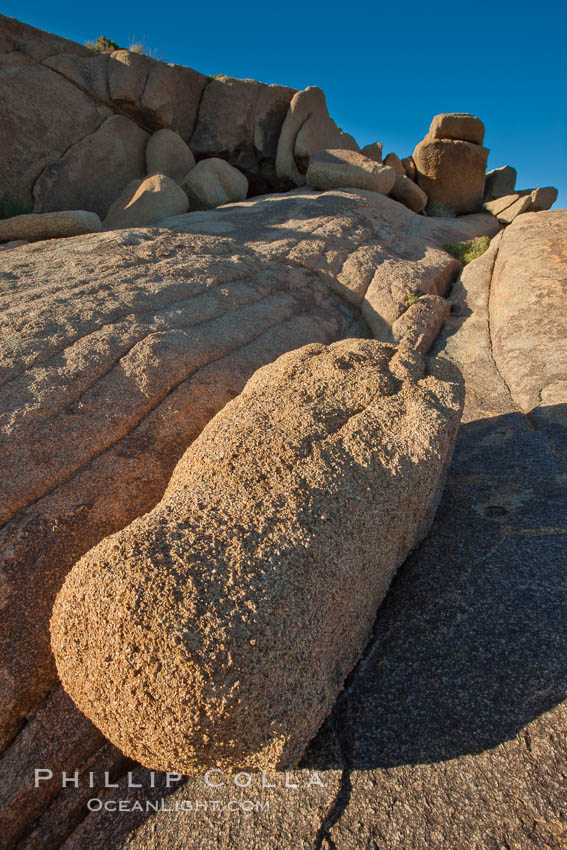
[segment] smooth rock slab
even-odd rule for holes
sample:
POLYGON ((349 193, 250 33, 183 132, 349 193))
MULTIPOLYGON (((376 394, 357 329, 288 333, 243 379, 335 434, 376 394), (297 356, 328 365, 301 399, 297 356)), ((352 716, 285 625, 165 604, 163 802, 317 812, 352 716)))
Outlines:
POLYGON ((428 530, 437 505, 461 415, 463 390, 459 372, 445 361, 428 365, 415 353, 398 354, 395 347, 373 341, 349 339, 328 346, 311 345, 287 354, 255 373, 242 392, 212 420, 178 463, 162 501, 151 512, 102 542, 76 563, 58 596, 51 621, 52 645, 63 685, 79 707, 124 753, 150 767, 192 774, 206 767, 267 769, 294 766, 329 711, 369 637, 375 613, 398 566, 428 530))
POLYGON ((492 347, 499 370, 509 388, 515 404, 525 413, 544 403, 547 395, 557 405, 567 403, 567 210, 554 210, 522 215, 509 226, 503 235, 494 269, 490 302, 490 318, 492 330, 492 347))
POLYGON ((32 242, 55 238, 63 238, 101 231, 101 219, 94 213, 81 210, 69 210, 42 214, 31 214, 21 215, 0 221, 0 243, 16 242, 20 245, 26 242, 32 242))

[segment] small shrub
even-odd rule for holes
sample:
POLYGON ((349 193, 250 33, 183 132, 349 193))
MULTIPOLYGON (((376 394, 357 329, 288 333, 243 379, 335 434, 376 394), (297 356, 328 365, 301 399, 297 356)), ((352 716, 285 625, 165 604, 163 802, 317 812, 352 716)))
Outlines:
POLYGON ((440 217, 448 217, 452 218, 456 217, 456 213, 452 210, 443 204, 439 202, 431 202, 427 207, 427 213, 429 216, 440 217))
POLYGON ((415 303, 419 300, 421 296, 420 293, 414 292, 413 293, 409 293, 406 300, 408 305, 411 305, 415 303))
POLYGON ((119 45, 111 39, 101 35, 94 41, 89 41, 85 42, 85 46, 97 53, 111 53, 116 50, 120 49, 119 45))
POLYGON ((153 48, 149 48, 144 41, 132 41, 128 48, 129 52, 134 53, 145 56, 152 59, 158 59, 157 51, 153 48))
POLYGON ((488 248, 490 244, 490 239, 486 236, 481 236, 468 241, 455 244, 445 243, 442 248, 465 265, 482 255, 488 248))

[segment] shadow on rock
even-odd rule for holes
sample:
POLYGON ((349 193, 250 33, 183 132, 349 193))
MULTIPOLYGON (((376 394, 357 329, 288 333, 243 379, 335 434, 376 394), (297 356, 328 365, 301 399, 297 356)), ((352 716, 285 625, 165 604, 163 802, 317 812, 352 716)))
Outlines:
POLYGON ((437 762, 484 751, 514 737, 525 725, 564 699, 567 691, 567 558, 565 544, 567 532, 567 463, 565 458, 567 405, 539 409, 537 417, 513 413, 463 424, 441 505, 430 534, 400 570, 377 617, 373 641, 336 705, 331 719, 323 726, 303 759, 302 766, 317 769, 342 767, 344 771, 437 762))

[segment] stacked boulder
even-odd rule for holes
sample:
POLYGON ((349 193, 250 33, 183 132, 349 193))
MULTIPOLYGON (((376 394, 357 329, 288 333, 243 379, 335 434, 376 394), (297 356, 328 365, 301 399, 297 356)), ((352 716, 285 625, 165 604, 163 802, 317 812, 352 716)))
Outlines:
POLYGON ((480 210, 483 202, 486 166, 489 150, 483 146, 485 127, 480 119, 467 113, 437 114, 433 119, 426 137, 416 147, 413 154, 417 184, 428 196, 430 206, 435 205, 455 214, 472 213, 480 210))

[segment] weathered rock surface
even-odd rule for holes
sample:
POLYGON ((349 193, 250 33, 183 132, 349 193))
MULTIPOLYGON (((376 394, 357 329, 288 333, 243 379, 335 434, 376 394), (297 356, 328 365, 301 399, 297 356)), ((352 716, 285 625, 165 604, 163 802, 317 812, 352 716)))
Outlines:
POLYGON ((411 209, 415 212, 422 212, 428 204, 428 198, 424 191, 415 183, 406 176, 398 173, 390 193, 392 197, 411 209))
POLYGON ((0 243, 16 241, 20 244, 55 238, 70 237, 100 231, 102 227, 100 219, 95 213, 78 210, 71 210, 54 213, 22 215, 0 221, 0 243))
POLYGON ((199 111, 199 117, 189 145, 197 157, 220 157, 253 178, 259 191, 266 191, 270 188, 277 188, 277 179, 275 173, 275 160, 279 135, 295 90, 285 86, 268 85, 252 80, 243 80, 222 76, 209 82, 204 92, 199 111))
POLYGON ((477 117, 467 113, 447 113, 435 115, 432 121, 428 133, 428 138, 431 140, 435 139, 458 140, 469 142, 479 145, 483 145, 485 130, 483 122, 477 117))
POLYGON ((397 174, 402 175, 406 175, 406 171, 404 166, 400 158, 396 154, 392 152, 387 155, 384 160, 384 165, 393 168, 397 174))
POLYGON ((164 221, 178 232, 157 229, 103 233, 17 248, 0 254, 0 312, 5 328, 0 365, 1 438, 3 463, 0 542, 3 610, 0 620, 2 703, 0 740, 5 745, 54 684, 55 673, 47 639, 47 625, 53 599, 71 565, 97 542, 152 508, 162 495, 176 461, 209 420, 243 385, 256 369, 286 351, 313 342, 328 343, 345 335, 364 336, 369 330, 359 319, 359 310, 383 340, 391 340, 391 324, 406 310, 408 290, 443 294, 460 265, 441 248, 442 244, 498 232, 498 222, 487 214, 446 220, 420 217, 388 197, 369 192, 330 192, 323 195, 299 190, 205 213, 191 213, 164 221))
POLYGON ((508 165, 487 172, 485 179, 485 191, 484 200, 489 201, 514 193, 517 176, 516 169, 508 165))
POLYGON ((16 67, 40 62, 47 57, 62 53, 66 54, 73 53, 85 56, 91 55, 91 51, 84 46, 64 38, 43 31, 30 26, 10 17, 0 15, 0 68, 16 67))
POLYGON ((104 221, 104 229, 113 229, 135 227, 150 226, 169 216, 185 213, 189 207, 189 200, 184 191, 170 178, 162 174, 155 174, 142 181, 134 181, 127 186, 112 205, 104 221))
POLYGON ((325 191, 330 189, 343 188, 353 188, 371 190, 385 195, 389 193, 395 183, 396 175, 394 169, 377 163, 354 151, 328 149, 317 152, 311 158, 307 172, 307 183, 313 188, 325 191))
MULTIPOLYGON (((499 235, 485 254, 467 266, 450 297, 453 309, 434 349, 453 359, 466 377, 465 414, 439 510, 430 534, 400 569, 374 624, 374 639, 351 682, 290 780, 298 789, 286 788, 283 773, 267 773, 273 788, 263 788, 253 775, 251 787, 236 788, 227 774, 213 791, 221 809, 196 818, 174 806, 211 795, 201 777, 189 778, 166 802, 166 810, 158 814, 93 812, 71 833, 64 850, 116 850, 132 846, 140 850, 198 850, 229 845, 257 850, 335 846, 344 850, 379 845, 388 850, 456 847, 477 850, 487 845, 560 850, 564 842, 564 780, 567 764, 563 742, 567 734, 565 609, 563 532, 567 525, 565 434, 557 425, 563 406, 544 403, 528 417, 517 412, 493 358, 488 306, 499 235), (227 805, 233 799, 245 804, 252 797, 270 808, 237 818, 227 805), (315 769, 323 785, 307 786, 315 769)), ((96 797, 127 799, 132 806, 164 795, 150 787, 150 773, 140 768, 132 778, 144 788, 128 790, 125 773, 118 789, 98 790, 96 797)), ((43 817, 54 817, 64 802, 59 798, 43 817)))
POLYGON ((255 373, 239 396, 222 409, 182 457, 157 508, 87 553, 70 572, 55 602, 51 624, 52 645, 62 683, 80 709, 127 755, 152 768, 192 774, 207 768, 270 769, 294 767, 329 711, 368 639, 376 611, 398 566, 427 532, 439 499, 460 419, 462 396, 459 371, 435 363, 427 377, 420 357, 398 358, 395 347, 368 340, 343 340, 328 347, 312 345, 287 354, 255 373))
POLYGON ((309 87, 303 91, 297 92, 291 100, 288 111, 279 136, 276 159, 276 173, 281 180, 289 180, 295 185, 300 186, 305 184, 307 171, 311 157, 317 152, 327 149, 335 149, 359 151, 359 147, 353 137, 341 131, 329 116, 324 93, 317 87, 309 87))
POLYGON ((157 173, 165 175, 180 185, 186 175, 195 164, 195 159, 189 147, 176 132, 166 129, 162 129, 153 134, 148 141, 145 152, 147 175, 157 173))
POLYGON ((545 211, 550 209, 557 199, 558 191, 555 187, 545 187, 525 191, 530 194, 531 202, 528 212, 534 212, 545 211))
POLYGON ((488 212, 497 217, 502 224, 509 224, 522 212, 535 212, 548 210, 553 204, 557 198, 557 190, 554 186, 535 189, 521 190, 509 195, 505 195, 484 203, 483 208, 488 212))
POLYGON ((374 162, 382 163, 382 155, 383 147, 381 142, 375 142, 368 145, 361 149, 361 154, 369 159, 376 161, 374 162))
POLYGON ((157 61, 143 55, 120 49, 111 54, 94 55, 89 50, 87 56, 59 55, 45 59, 44 64, 90 95, 102 101, 111 109, 127 115, 146 131, 153 132, 161 128, 169 128, 180 134, 185 141, 189 140, 194 128, 201 98, 207 82, 207 77, 190 68, 157 61))
MULTIPOLYGON (((48 164, 57 160, 69 147, 95 131, 110 113, 68 82, 41 65, 26 65, 22 67, 10 67, 0 70, 0 149, 2 153, 0 160, 0 215, 7 216, 31 212, 33 203, 32 191, 35 181, 48 164), (61 110, 61 103, 65 103, 65 111, 61 110)), ((84 208, 82 204, 72 203, 59 208, 84 208)))
POLYGON ((70 148, 62 157, 45 168, 34 185, 34 212, 47 212, 65 209, 85 209, 97 213, 102 219, 118 195, 131 181, 145 177, 145 149, 149 136, 132 121, 120 114, 108 118, 99 129, 70 148))
POLYGON ((214 157, 200 162, 187 174, 181 186, 189 198, 191 210, 210 210, 222 205, 245 200, 248 193, 248 181, 242 173, 224 160, 214 157))
POLYGON ((489 150, 480 145, 465 141, 456 141, 445 139, 430 140, 427 136, 414 150, 413 157, 416 168, 416 181, 427 195, 430 203, 439 203, 457 213, 469 213, 479 210, 483 204, 485 171, 489 150))
POLYGON ((404 345, 420 353, 424 354, 428 352, 450 312, 450 304, 443 298, 437 295, 428 294, 411 304, 403 315, 393 323, 392 330, 394 339, 404 345))
POLYGON ((493 347, 500 371, 518 408, 525 413, 543 404, 567 404, 567 210, 522 214, 503 234, 494 270, 490 307, 493 347))
POLYGON ((402 159, 401 161, 404 167, 407 177, 412 180, 415 180, 416 176, 416 169, 414 161, 412 156, 409 156, 402 159))

